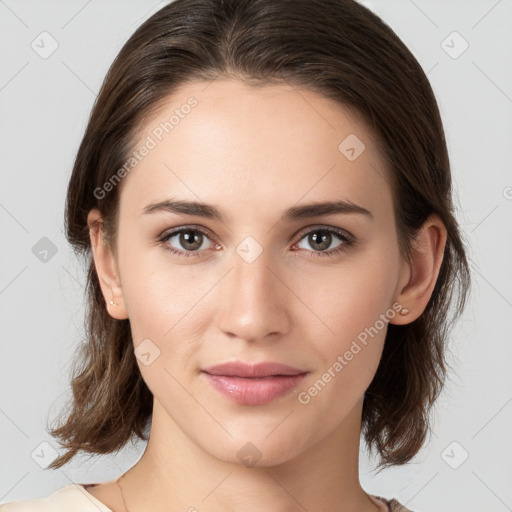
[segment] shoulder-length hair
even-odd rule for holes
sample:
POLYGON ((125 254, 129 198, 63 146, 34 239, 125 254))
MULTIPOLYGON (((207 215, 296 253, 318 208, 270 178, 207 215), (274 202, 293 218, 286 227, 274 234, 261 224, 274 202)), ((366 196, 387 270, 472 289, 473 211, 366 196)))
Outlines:
POLYGON ((75 161, 67 193, 65 219, 67 240, 87 261, 86 340, 79 347, 73 368, 72 388, 73 396, 61 424, 50 432, 66 450, 49 467, 55 470, 70 461, 79 451, 103 455, 120 449, 131 439, 147 440, 151 421, 153 397, 142 378, 134 356, 129 320, 115 320, 107 313, 91 254, 87 214, 95 206, 102 212, 106 240, 115 243, 120 187, 112 187, 108 194, 96 194, 127 161, 142 123, 178 88, 192 81, 211 81, 218 77, 240 79, 252 84, 286 83, 304 87, 336 101, 361 118, 376 136, 382 156, 392 171, 392 190, 397 233, 401 255, 410 259, 412 241, 429 214, 437 213, 447 229, 447 240, 440 272, 432 296, 421 316, 407 325, 389 324, 379 368, 365 395, 362 416, 362 433, 370 450, 377 449, 381 467, 406 463, 420 450, 430 429, 430 411, 444 384, 448 366, 445 354, 449 331, 465 307, 470 285, 470 274, 463 241, 454 213, 450 165, 441 117, 432 89, 422 67, 392 29, 371 11, 353 0, 174 0, 144 22, 123 46, 108 72, 94 106, 75 161))

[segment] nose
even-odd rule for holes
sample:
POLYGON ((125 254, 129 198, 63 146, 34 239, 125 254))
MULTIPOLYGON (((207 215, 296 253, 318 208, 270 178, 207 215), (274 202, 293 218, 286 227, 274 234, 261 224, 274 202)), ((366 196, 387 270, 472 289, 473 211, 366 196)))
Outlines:
POLYGON ((233 256, 233 266, 221 285, 218 299, 221 309, 219 320, 219 328, 230 337, 237 337, 252 342, 263 340, 271 335, 277 336, 286 333, 290 325, 290 307, 292 293, 287 286, 285 274, 280 266, 272 263, 265 250, 254 261, 246 259, 235 252, 233 256))

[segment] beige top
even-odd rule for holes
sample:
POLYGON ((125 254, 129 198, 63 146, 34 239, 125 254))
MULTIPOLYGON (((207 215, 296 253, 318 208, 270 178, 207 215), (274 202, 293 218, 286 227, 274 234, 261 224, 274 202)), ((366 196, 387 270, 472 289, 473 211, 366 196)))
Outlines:
MULTIPOLYGON (((0 512, 114 512, 92 495, 86 491, 85 486, 95 484, 82 484, 72 483, 60 488, 46 497, 34 499, 16 501, 0 505, 0 512)), ((390 512, 412 512, 394 499, 388 501, 380 496, 371 496, 381 501, 388 505, 390 512)))

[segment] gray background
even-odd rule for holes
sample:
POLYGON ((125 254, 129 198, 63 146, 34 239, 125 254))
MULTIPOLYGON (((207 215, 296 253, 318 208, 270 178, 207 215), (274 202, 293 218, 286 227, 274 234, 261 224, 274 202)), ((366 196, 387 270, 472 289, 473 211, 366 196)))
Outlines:
MULTIPOLYGON (((70 482, 91 483, 115 478, 138 460, 144 445, 130 446, 114 457, 79 458, 59 471, 42 470, 58 446, 45 430, 46 421, 55 417, 68 393, 71 359, 77 342, 82 336, 84 271, 63 236, 63 213, 67 180, 93 101, 112 59, 139 24, 167 2, 90 0, 54 1, 0 0, 0 224, 1 228, 0 303, 1 312, 0 401, 0 503, 43 496, 70 482), (52 49, 52 44, 59 44, 53 54, 40 56, 52 49)), ((512 175, 511 171, 512 101, 512 0, 487 1, 375 0, 362 2, 382 17, 408 45, 428 74, 442 110, 454 176, 458 217, 469 245, 475 287, 469 307, 454 332, 450 360, 455 369, 436 409, 433 437, 411 464, 375 475, 364 451, 361 460, 361 479, 366 491, 396 498, 415 511, 512 511, 512 374, 509 367, 512 360, 512 175)))

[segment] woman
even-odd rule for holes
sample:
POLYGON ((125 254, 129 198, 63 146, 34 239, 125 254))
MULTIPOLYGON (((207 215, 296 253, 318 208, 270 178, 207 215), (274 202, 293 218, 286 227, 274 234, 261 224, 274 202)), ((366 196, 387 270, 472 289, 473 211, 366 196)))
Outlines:
POLYGON ((67 450, 49 466, 58 470, 81 451, 96 454, 113 453, 135 437, 149 440, 142 458, 117 480, 92 484, 71 484, 44 498, 3 504, 1 512, 87 510, 143 512, 161 510, 216 511, 408 511, 397 500, 366 494, 358 479, 359 436, 380 456, 379 467, 408 463, 424 444, 429 428, 429 413, 446 377, 444 350, 450 327, 464 308, 470 280, 463 241, 453 212, 449 160, 436 99, 419 64, 393 31, 368 9, 351 0, 175 0, 147 20, 123 47, 105 79, 79 150, 69 185, 66 208, 67 238, 88 259, 88 337, 73 379, 73 400, 61 424, 51 432, 67 450))

